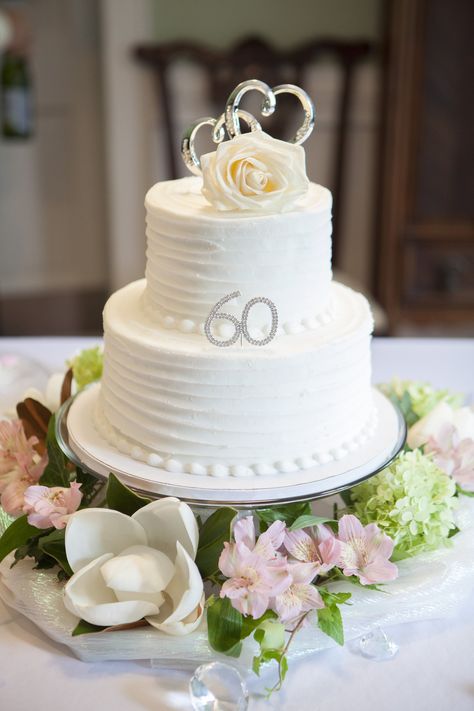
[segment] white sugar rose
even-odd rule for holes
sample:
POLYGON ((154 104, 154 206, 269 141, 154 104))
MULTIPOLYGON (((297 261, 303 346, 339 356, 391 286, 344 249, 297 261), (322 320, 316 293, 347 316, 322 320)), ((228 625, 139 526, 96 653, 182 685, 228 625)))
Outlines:
POLYGON ((281 212, 290 210, 298 199, 308 191, 309 183, 305 169, 305 150, 300 146, 276 139, 261 131, 257 131, 238 136, 229 141, 219 144, 216 151, 202 156, 201 163, 203 178, 203 195, 216 208, 223 211, 238 210, 269 212, 281 212))
POLYGON ((75 615, 94 625, 111 626, 136 622, 143 618, 159 630, 172 635, 183 635, 192 632, 201 622, 204 604, 203 581, 194 560, 198 543, 198 530, 196 520, 189 506, 175 498, 169 497, 149 504, 139 510, 131 517, 111 509, 84 509, 71 516, 66 527, 65 542, 67 559, 74 573, 65 586, 64 599, 66 608, 75 615))

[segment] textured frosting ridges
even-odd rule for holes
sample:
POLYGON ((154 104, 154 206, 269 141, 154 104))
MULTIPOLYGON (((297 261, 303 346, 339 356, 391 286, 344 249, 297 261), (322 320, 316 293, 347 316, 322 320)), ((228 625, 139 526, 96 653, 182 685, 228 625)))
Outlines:
MULTIPOLYGON (((331 316, 330 292, 331 274, 331 194, 326 188, 313 184, 291 212, 271 215, 248 215, 220 212, 211 207, 201 194, 201 179, 192 177, 157 184, 148 192, 145 203, 147 212, 147 285, 143 299, 143 306, 149 317, 162 326, 187 332, 199 332, 213 306, 225 295, 239 290, 242 296, 226 306, 226 311, 238 317, 247 301, 256 296, 264 296, 272 300, 278 309, 280 322, 286 332, 292 333, 317 327, 331 316)), ((256 307, 251 311, 250 324, 258 338, 268 323, 268 310, 256 307)))
POLYGON ((111 296, 104 312, 105 362, 98 417, 98 427, 116 446, 169 470, 222 475, 229 473, 239 476, 289 471, 332 458, 339 458, 362 442, 370 429, 373 409, 370 385, 370 339, 372 320, 366 298, 338 284, 331 284, 330 295, 334 310, 334 319, 317 330, 290 336, 280 336, 263 348, 246 345, 223 349, 215 348, 200 335, 159 329, 141 307, 146 282, 141 279, 111 296))

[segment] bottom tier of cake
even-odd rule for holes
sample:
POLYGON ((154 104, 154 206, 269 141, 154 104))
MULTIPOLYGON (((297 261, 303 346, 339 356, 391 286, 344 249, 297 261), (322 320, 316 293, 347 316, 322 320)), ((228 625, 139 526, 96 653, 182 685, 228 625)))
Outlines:
POLYGON ((371 437, 375 424, 371 386, 370 345, 372 318, 365 297, 335 283, 331 287, 331 320, 315 329, 292 335, 280 334, 263 347, 237 343, 229 348, 218 348, 197 332, 188 334, 159 328, 144 312, 142 300, 146 280, 139 280, 115 293, 109 300, 104 311, 104 373, 95 418, 96 425, 102 435, 119 450, 168 471, 217 476, 249 476, 291 472, 343 457, 371 437))

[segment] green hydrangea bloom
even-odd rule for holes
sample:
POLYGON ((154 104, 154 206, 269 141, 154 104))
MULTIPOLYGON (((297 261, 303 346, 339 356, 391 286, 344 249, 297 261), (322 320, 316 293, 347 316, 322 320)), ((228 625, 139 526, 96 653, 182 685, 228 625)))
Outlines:
POLYGON ((100 345, 92 348, 83 350, 69 362, 69 366, 72 367, 75 381, 79 390, 83 389, 88 384, 101 378, 103 369, 103 354, 100 345))
POLYGON ((402 453, 391 465, 375 476, 351 490, 350 495, 354 512, 364 524, 374 522, 389 536, 395 541, 395 558, 409 557, 424 550, 435 549, 446 543, 452 531, 456 528, 454 520, 454 511, 457 502, 455 482, 434 464, 430 456, 424 455, 418 450, 402 453))
POLYGON ((389 383, 381 384, 378 386, 381 391, 400 407, 409 427, 417 421, 429 413, 439 402, 444 401, 456 408, 461 406, 463 401, 462 395, 451 393, 448 389, 440 390, 433 388, 430 384, 417 381, 403 380, 394 377, 389 383))

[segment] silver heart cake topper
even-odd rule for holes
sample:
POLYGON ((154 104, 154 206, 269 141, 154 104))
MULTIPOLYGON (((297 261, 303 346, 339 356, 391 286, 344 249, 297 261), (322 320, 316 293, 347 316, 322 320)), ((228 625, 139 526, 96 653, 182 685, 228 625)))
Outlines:
POLYGON ((181 149, 183 160, 190 171, 196 175, 201 175, 201 164, 195 149, 195 139, 200 128, 206 125, 212 127, 212 139, 216 145, 224 141, 226 132, 231 139, 241 134, 241 121, 245 122, 252 132, 262 130, 260 123, 252 114, 239 108, 240 103, 244 95, 248 92, 254 90, 263 94, 261 112, 264 117, 272 115, 276 107, 276 97, 281 94, 288 93, 297 97, 302 105, 304 113, 304 121, 290 142, 297 144, 303 143, 310 135, 314 127, 315 115, 314 105, 309 96, 304 90, 294 84, 282 84, 271 88, 264 82, 256 79, 252 79, 240 83, 231 93, 227 100, 224 112, 216 119, 212 117, 203 117, 192 124, 187 130, 182 138, 181 149))

